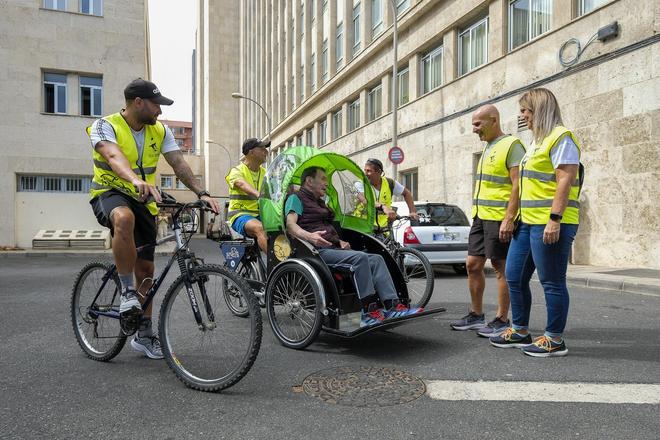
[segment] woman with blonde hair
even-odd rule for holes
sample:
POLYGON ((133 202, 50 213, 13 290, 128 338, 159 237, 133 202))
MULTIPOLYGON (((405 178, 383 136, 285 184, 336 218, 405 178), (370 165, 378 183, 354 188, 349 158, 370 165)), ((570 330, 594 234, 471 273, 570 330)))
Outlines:
POLYGON ((563 126, 560 110, 555 96, 547 89, 540 88, 527 91, 519 100, 520 112, 528 127, 532 131, 534 140, 520 164, 520 222, 511 242, 506 263, 506 277, 510 292, 512 315, 512 326, 499 336, 490 339, 491 344, 499 348, 518 347, 527 355, 538 357, 563 356, 568 353, 563 337, 569 306, 569 294, 566 283, 566 273, 571 247, 579 225, 579 194, 581 185, 580 158, 581 151, 578 142, 570 130, 563 126), (534 270, 538 270, 538 276, 545 293, 547 316, 547 322, 544 334, 533 340, 528 330, 531 305, 531 293, 529 283, 534 270))

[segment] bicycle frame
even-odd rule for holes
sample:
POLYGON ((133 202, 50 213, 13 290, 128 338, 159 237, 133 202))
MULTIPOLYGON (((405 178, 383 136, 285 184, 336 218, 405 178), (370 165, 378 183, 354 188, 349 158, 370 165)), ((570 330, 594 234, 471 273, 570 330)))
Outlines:
MULTIPOLYGON (((186 275, 185 285, 193 313, 199 326, 205 326, 199 310, 199 306, 192 287, 192 282, 196 281, 190 273, 187 261, 195 262, 196 260, 194 253, 190 252, 186 242, 184 241, 181 226, 178 217, 184 207, 179 207, 178 211, 173 216, 173 233, 151 244, 146 245, 136 248, 138 252, 149 249, 154 248, 158 245, 171 241, 176 241, 175 249, 168 262, 159 275, 153 281, 151 286, 145 296, 145 300, 141 307, 146 310, 150 305, 168 273, 175 261, 177 261, 182 274, 186 275)), ((95 304, 108 281, 114 274, 116 270, 116 265, 112 264, 102 279, 103 281, 91 304, 95 304)), ((119 310, 113 310, 106 311, 98 310, 94 310, 90 308, 88 312, 92 318, 96 318, 99 316, 104 316, 116 319, 120 319, 119 310)), ((214 315, 210 304, 206 295, 202 284, 200 284, 200 289, 203 299, 206 312, 210 323, 214 323, 214 315)), ((111 304, 116 300, 117 291, 114 292, 111 304)))

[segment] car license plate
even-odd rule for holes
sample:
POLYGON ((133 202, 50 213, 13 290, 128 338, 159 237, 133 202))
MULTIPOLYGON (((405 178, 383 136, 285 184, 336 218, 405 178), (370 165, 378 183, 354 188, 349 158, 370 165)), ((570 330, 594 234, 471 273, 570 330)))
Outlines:
POLYGON ((457 234, 451 233, 434 233, 433 236, 433 241, 453 241, 457 239, 457 234))

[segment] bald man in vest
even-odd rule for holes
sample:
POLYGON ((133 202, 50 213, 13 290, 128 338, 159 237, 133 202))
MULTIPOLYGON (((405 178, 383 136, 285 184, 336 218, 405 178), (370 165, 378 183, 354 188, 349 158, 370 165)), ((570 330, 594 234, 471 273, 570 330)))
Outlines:
POLYGON ((499 112, 495 106, 488 104, 479 108, 472 116, 473 133, 486 143, 479 162, 475 179, 472 213, 473 222, 469 237, 467 264, 468 282, 471 299, 471 307, 468 314, 460 319, 451 323, 453 330, 477 330, 478 336, 489 337, 499 336, 508 326, 509 292, 505 277, 505 264, 509 244, 511 240, 518 211, 518 182, 519 164, 526 151, 519 138, 502 133, 499 112), (495 318, 486 324, 483 308, 483 297, 485 286, 485 276, 484 269, 486 258, 490 260, 496 275, 498 287, 498 306, 495 318))
POLYGON ((124 329, 135 328, 142 314, 136 337, 131 340, 131 346, 152 359, 163 359, 159 338, 152 332, 151 315, 152 304, 143 312, 141 303, 151 284, 154 272, 154 247, 136 252, 137 247, 155 243, 157 234, 156 217, 160 213, 156 203, 161 200, 156 184, 156 167, 161 153, 172 168, 179 180, 209 205, 217 213, 219 209, 217 201, 212 198, 195 176, 180 151, 169 128, 157 121, 162 105, 171 105, 173 101, 163 96, 154 83, 138 78, 127 85, 124 91, 126 107, 119 112, 96 120, 88 130, 92 146, 94 176, 91 184, 90 203, 99 223, 110 229, 112 236, 112 250, 121 285, 120 304, 120 318, 124 329))

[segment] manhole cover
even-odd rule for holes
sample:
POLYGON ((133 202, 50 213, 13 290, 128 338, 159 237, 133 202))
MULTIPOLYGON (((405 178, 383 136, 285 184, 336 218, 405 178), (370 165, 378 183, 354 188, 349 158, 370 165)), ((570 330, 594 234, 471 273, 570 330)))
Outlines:
POLYGON ((360 407, 380 407, 406 403, 414 400, 425 394, 425 385, 422 380, 405 372, 390 368, 359 367, 339 367, 313 373, 304 380, 302 386, 305 393, 318 398, 326 402, 340 405, 360 407))

